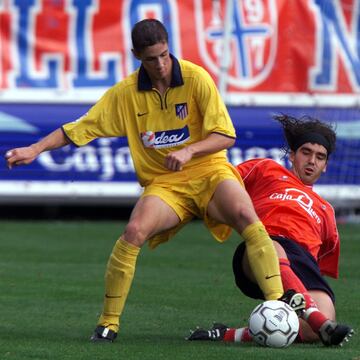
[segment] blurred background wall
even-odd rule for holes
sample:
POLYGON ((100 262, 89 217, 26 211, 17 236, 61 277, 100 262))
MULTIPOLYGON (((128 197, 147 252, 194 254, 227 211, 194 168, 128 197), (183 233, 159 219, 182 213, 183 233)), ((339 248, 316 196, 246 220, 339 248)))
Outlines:
MULTIPOLYGON (((170 50, 176 57, 188 59, 206 68, 217 83, 237 130, 238 138, 234 147, 229 150, 229 160, 235 164, 252 157, 269 157, 289 166, 282 151, 283 139, 278 125, 272 121, 272 115, 282 113, 298 116, 310 115, 337 125, 338 149, 331 158, 328 170, 316 187, 317 191, 334 204, 339 216, 356 217, 360 204, 360 60, 360 2, 355 0, 74 0, 0 0, 0 151, 2 155, 10 148, 28 145, 65 123, 81 117, 101 96, 105 90, 134 71, 140 65, 131 54, 130 31, 135 22, 147 17, 159 18, 168 28, 170 50)), ((111 138, 97 140, 81 148, 70 146, 43 154, 31 165, 8 170, 2 156, 0 162, 0 217, 10 213, 21 214, 21 206, 41 206, 49 214, 57 214, 53 209, 66 206, 68 210, 83 207, 131 207, 141 192, 137 183, 126 139, 111 138)))

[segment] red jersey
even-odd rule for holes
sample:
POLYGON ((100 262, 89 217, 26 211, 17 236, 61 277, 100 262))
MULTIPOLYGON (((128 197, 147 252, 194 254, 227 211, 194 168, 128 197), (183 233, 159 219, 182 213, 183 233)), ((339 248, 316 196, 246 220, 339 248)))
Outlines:
POLYGON ((246 188, 252 200, 257 213, 270 235, 286 237, 294 241, 311 253, 318 263, 321 273, 337 278, 340 246, 334 211, 331 205, 312 190, 311 186, 305 185, 298 177, 278 163, 270 159, 255 159, 239 164, 237 168, 243 179, 246 188))

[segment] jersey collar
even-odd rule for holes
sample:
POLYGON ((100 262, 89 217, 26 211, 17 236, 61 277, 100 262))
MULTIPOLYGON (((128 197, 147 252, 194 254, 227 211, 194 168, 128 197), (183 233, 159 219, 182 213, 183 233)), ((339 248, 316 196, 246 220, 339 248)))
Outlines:
MULTIPOLYGON (((170 84, 170 87, 173 87, 182 86, 184 83, 181 71, 181 69, 179 61, 171 54, 170 55, 170 56, 172 60, 172 76, 170 84)), ((147 73, 143 65, 141 65, 139 70, 138 81, 138 90, 141 91, 147 91, 152 90, 152 84, 150 78, 147 73)))

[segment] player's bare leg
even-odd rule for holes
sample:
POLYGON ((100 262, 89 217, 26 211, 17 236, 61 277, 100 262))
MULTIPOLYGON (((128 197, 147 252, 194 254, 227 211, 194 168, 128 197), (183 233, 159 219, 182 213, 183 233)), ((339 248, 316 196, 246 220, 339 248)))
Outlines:
POLYGON ((155 196, 147 196, 140 199, 136 205, 132 213, 128 224, 123 235, 117 241, 108 262, 105 277, 105 288, 104 307, 94 334, 91 339, 93 341, 104 341, 111 342, 116 338, 119 327, 119 318, 123 310, 132 282, 135 271, 137 257, 143 244, 154 235, 160 232, 171 228, 175 226, 179 223, 179 219, 174 210, 159 198, 155 196))
POLYGON ((302 321, 302 340, 305 342, 314 342, 320 339, 325 346, 337 345, 341 346, 348 341, 353 334, 353 330, 348 325, 342 324, 337 324, 336 319, 334 304, 328 294, 322 291, 318 290, 313 290, 308 292, 316 304, 319 311, 328 319, 321 327, 318 333, 314 332, 310 326, 304 321, 302 321))
MULTIPOLYGON (((308 292, 315 302, 319 311, 323 313, 329 320, 335 321, 336 316, 335 313, 335 309, 333 304, 328 294, 322 291, 312 290, 308 292)), ((302 341, 307 342, 315 342, 319 341, 319 337, 317 333, 314 332, 304 319, 300 319, 302 341)))

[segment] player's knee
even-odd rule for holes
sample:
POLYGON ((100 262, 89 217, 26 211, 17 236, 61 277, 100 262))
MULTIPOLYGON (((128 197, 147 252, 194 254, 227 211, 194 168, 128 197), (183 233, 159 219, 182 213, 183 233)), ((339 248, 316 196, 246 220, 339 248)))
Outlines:
POLYGON ((277 241, 273 241, 273 244, 279 259, 287 259, 287 255, 284 249, 277 241))
POLYGON ((236 229, 241 232, 249 225, 259 220, 253 208, 240 204, 241 205, 237 206, 233 214, 232 220, 236 229))
POLYGON ((124 241, 126 241, 131 244, 141 247, 147 239, 145 231, 139 223, 135 221, 130 221, 125 228, 125 230, 123 236, 124 241))

